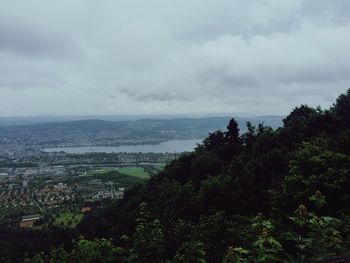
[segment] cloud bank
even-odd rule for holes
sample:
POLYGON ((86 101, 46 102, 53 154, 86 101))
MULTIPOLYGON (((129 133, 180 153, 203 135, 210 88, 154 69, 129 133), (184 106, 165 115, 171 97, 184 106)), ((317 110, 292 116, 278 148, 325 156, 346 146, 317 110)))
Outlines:
POLYGON ((350 2, 346 0, 290 0, 285 1, 271 0, 224 0, 220 1, 200 0, 186 1, 156 0, 142 1, 138 0, 104 1, 100 3, 92 1, 58 1, 54 3, 41 0, 25 1, 3 1, 0 14, 0 115, 79 114, 196 114, 214 113, 286 114, 295 106, 301 104, 328 107, 340 93, 350 87, 350 2))

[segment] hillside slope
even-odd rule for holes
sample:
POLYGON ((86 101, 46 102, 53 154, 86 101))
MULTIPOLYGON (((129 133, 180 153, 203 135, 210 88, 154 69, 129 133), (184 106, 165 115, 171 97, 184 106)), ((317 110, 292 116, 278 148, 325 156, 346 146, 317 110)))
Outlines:
POLYGON ((255 126, 248 123, 246 132, 241 135, 236 120, 230 120, 226 131, 212 132, 193 153, 181 157, 166 167, 163 172, 151 179, 146 186, 133 189, 128 192, 125 199, 98 213, 87 215, 79 226, 80 233, 89 238, 107 236, 113 238, 118 246, 128 249, 125 258, 136 257, 139 262, 163 262, 170 259, 177 263, 179 258, 185 258, 202 255, 202 259, 208 262, 289 262, 308 262, 323 259, 350 251, 349 241, 350 227, 350 197, 347 192, 350 186, 350 89, 345 95, 341 95, 333 106, 328 110, 315 109, 304 105, 296 108, 283 120, 284 126, 276 130, 262 125, 255 126))
MULTIPOLYGON (((283 127, 275 130, 262 124, 255 126, 249 122, 245 133, 240 132, 238 123, 233 119, 229 121, 226 130, 213 132, 191 153, 183 155, 165 167, 163 171, 149 180, 146 184, 135 187, 126 192, 124 199, 115 202, 105 208, 86 215, 75 230, 59 237, 65 247, 51 249, 41 243, 41 249, 47 254, 38 254, 34 259, 30 256, 40 251, 38 241, 32 240, 34 248, 27 257, 29 262, 71 262, 72 258, 88 262, 173 262, 314 262, 349 253, 350 249, 350 176, 350 90, 340 96, 329 110, 316 109, 303 105, 296 108, 283 120, 283 127), (71 242, 72 234, 76 240, 71 242)), ((12 251, 3 240, 4 251, 12 251)))

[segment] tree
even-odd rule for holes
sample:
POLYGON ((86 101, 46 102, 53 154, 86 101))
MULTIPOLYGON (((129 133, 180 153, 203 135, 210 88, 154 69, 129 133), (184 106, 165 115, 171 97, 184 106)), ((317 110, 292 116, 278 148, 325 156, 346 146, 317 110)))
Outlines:
POLYGON ((107 239, 103 238, 90 241, 83 238, 77 240, 73 240, 73 246, 72 250, 65 250, 62 246, 57 248, 52 249, 49 254, 41 253, 38 254, 32 258, 28 258, 24 261, 27 263, 42 263, 46 262, 55 263, 68 263, 72 262, 85 263, 108 263, 121 262, 119 256, 121 249, 114 246, 111 239, 107 239))
POLYGON ((221 131, 219 130, 217 131, 211 133, 210 132, 208 137, 204 139, 203 144, 204 148, 209 151, 212 151, 224 145, 225 141, 225 134, 221 131))
POLYGON ((349 112, 350 106, 350 89, 348 89, 346 93, 347 94, 344 94, 340 95, 331 109, 336 115, 340 120, 344 126, 348 129, 350 129, 350 110, 349 112))
POLYGON ((229 122, 228 126, 227 127, 227 132, 225 133, 225 137, 228 142, 228 143, 233 144, 238 143, 239 145, 240 141, 240 136, 239 132, 240 130, 238 124, 234 118, 232 118, 229 122))
POLYGON ((165 247, 165 243, 164 236, 161 225, 159 219, 153 217, 151 213, 148 209, 146 203, 141 203, 139 207, 139 212, 137 220, 136 218, 137 223, 136 227, 135 232, 132 238, 133 242, 132 243, 138 259, 138 262, 162 262, 164 257, 165 247))
POLYGON ((207 262, 205 258, 206 252, 205 254, 203 243, 199 241, 188 241, 183 243, 181 247, 177 252, 172 262, 175 263, 205 263, 207 262))
MULTIPOLYGON (((347 193, 350 186, 350 157, 343 154, 328 150, 324 140, 317 140, 311 143, 307 142, 303 143, 296 153, 294 158, 290 161, 289 168, 289 175, 284 178, 283 185, 283 191, 284 199, 287 203, 287 207, 295 207, 299 204, 308 202, 308 198, 318 190, 327 196, 328 202, 332 203, 332 207, 327 207, 325 212, 332 214, 342 208, 349 208, 349 204, 350 200, 347 193)), ((283 206, 286 206, 285 201, 283 206)))
MULTIPOLYGON (((297 254, 297 259, 299 263, 305 260, 309 263, 312 260, 321 260, 336 255, 340 250, 343 241, 339 229, 341 224, 340 220, 333 217, 325 216, 319 216, 312 212, 308 212, 306 206, 301 204, 294 212, 294 215, 290 219, 294 224, 293 229, 286 233, 288 239, 294 242, 294 247, 293 252, 297 254)), ((322 208, 326 203, 325 198, 320 191, 316 191, 309 199, 318 209, 322 208)))
POLYGON ((299 107, 295 107, 292 111, 283 121, 284 125, 284 129, 281 131, 279 139, 282 142, 290 149, 297 147, 302 141, 306 140, 318 135, 321 131, 321 127, 315 123, 318 123, 318 119, 323 113, 319 111, 306 105, 302 105, 299 107))

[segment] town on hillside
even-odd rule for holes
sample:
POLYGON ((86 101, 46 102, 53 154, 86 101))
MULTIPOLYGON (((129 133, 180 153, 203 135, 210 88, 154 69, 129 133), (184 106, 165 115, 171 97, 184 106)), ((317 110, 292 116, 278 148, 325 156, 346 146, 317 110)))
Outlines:
POLYGON ((0 219, 2 223, 12 227, 40 227, 51 224, 70 227, 74 227, 84 214, 103 207, 114 200, 122 199, 125 190, 137 184, 142 184, 146 179, 160 171, 165 164, 176 158, 176 154, 159 154, 123 153, 67 154, 63 152, 56 153, 41 153, 37 155, 24 155, 17 157, 3 155, 0 161, 0 219))

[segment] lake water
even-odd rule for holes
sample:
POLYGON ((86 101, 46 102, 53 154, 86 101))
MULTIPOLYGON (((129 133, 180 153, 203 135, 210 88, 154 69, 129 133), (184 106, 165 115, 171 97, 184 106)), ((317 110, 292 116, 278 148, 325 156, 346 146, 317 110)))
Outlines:
POLYGON ((193 140, 172 140, 152 145, 147 144, 143 145, 136 145, 114 146, 98 146, 76 147, 49 148, 43 149, 43 151, 48 152, 59 152, 61 151, 72 154, 81 154, 91 152, 119 153, 123 152, 130 153, 139 153, 137 152, 146 153, 152 152, 155 153, 176 153, 192 151, 197 145, 203 141, 199 139, 193 140))

